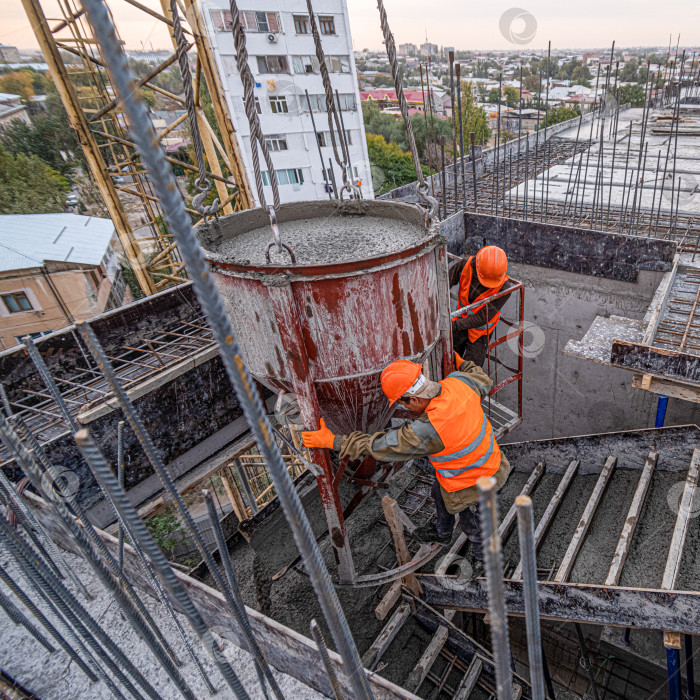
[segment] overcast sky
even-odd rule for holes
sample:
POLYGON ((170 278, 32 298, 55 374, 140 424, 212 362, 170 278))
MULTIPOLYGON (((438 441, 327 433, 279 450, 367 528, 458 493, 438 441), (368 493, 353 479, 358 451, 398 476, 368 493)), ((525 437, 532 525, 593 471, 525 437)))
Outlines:
MULTIPOLYGON (((588 0, 584 2, 557 2, 541 0, 525 0, 515 7, 507 1, 465 2, 458 0, 384 0, 397 43, 422 43, 427 35, 431 42, 463 49, 545 49, 550 39, 554 48, 609 47, 614 39, 619 47, 666 45, 672 33, 674 46, 679 32, 682 46, 700 46, 700 0, 667 0, 663 3, 647 0, 588 0)), ((121 36, 129 48, 162 48, 171 46, 158 20, 153 20, 121 0, 110 0, 109 5, 115 15, 121 36)), ((380 48, 382 44, 375 0, 347 0, 355 49, 380 48)), ((24 48, 33 48, 37 46, 20 0, 0 0, 0 42, 24 48)), ((52 0, 42 0, 45 11, 49 16, 54 8, 52 0)), ((159 0, 142 0, 146 5, 160 10, 159 0)))

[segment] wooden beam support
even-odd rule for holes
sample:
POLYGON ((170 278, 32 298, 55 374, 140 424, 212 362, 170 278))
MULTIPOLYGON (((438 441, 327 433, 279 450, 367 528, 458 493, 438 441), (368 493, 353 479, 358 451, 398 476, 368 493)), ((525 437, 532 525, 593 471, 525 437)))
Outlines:
POLYGON ((362 665, 369 670, 373 670, 376 666, 391 643, 411 614, 411 607, 409 602, 405 601, 400 605, 382 630, 362 658, 362 665))
MULTIPOLYGON (((537 550, 564 498, 578 469, 579 464, 579 460, 573 460, 562 477, 552 498, 541 518, 535 530, 535 546, 537 550)), ((513 575, 513 579, 520 579, 522 576, 522 561, 520 561, 513 575)))
POLYGON ((562 582, 568 579, 591 524, 596 511, 602 499, 614 469, 617 463, 617 457, 609 456, 599 476, 595 486, 577 526, 560 566, 555 576, 555 581, 562 582))
POLYGON ((648 456, 625 521, 611 565, 610 569, 605 581, 605 586, 614 586, 618 584, 626 559, 651 481, 652 476, 658 459, 658 452, 652 451, 648 456))
POLYGON ((393 583, 380 601, 380 602, 375 609, 375 616, 379 621, 384 620, 391 609, 400 598, 402 593, 402 583, 400 580, 393 583))
POLYGON ((475 687, 482 670, 483 664, 480 658, 475 655, 472 660, 453 697, 456 700, 468 700, 475 687))
MULTIPOLYGON (((382 499, 382 506, 384 515, 392 535, 393 544, 396 551, 397 562, 400 567, 407 564, 411 559, 406 543, 403 532, 404 528, 399 514, 400 508, 395 500, 385 495, 382 499)), ((422 590, 415 575, 411 573, 402 577, 402 582, 410 591, 416 595, 422 595, 422 590)))
POLYGON ((696 492, 700 467, 700 448, 695 448, 687 476, 684 489, 679 503, 677 517, 667 558, 666 566, 661 586, 662 590, 674 590, 680 568, 681 561, 696 492))
MULTIPOLYGON (((413 692, 417 692, 439 655, 449 636, 449 629, 442 624, 437 630, 431 641, 406 681, 405 686, 413 692)), ((451 621, 456 613, 453 609, 445 612, 445 617, 451 621)))
POLYGON ((223 484, 230 502, 236 515, 240 521, 246 520, 249 517, 246 509, 235 482, 231 476, 228 467, 224 467, 219 473, 223 484))

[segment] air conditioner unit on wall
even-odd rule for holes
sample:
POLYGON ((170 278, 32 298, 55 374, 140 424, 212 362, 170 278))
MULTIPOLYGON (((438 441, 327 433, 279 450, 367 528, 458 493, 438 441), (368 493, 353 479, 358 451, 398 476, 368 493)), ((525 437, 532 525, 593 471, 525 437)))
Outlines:
POLYGON ((267 36, 268 42, 271 43, 277 43, 278 39, 277 40, 277 35, 273 33, 269 33, 267 36))

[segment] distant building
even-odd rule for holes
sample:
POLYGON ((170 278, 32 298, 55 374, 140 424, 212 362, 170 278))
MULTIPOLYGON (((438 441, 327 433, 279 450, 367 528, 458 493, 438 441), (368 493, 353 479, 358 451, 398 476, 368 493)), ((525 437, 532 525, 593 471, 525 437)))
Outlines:
POLYGON ((9 62, 20 62, 20 56, 19 52, 17 48, 13 46, 5 45, 0 44, 0 61, 9 62))
MULTIPOLYGON (((255 80, 254 97, 262 128, 275 169, 281 202, 327 199, 329 188, 343 185, 342 171, 333 158, 333 141, 330 134, 325 92, 305 4, 297 2, 291 4, 282 0, 242 0, 239 4, 241 19, 245 30, 249 63, 255 80)), ((314 7, 318 29, 322 39, 326 63, 341 111, 349 152, 350 179, 360 186, 363 198, 373 198, 373 190, 363 120, 359 102, 358 83, 346 0, 315 0, 314 7)), ((231 31, 231 14, 228 0, 202 0, 200 6, 235 130, 240 144, 245 167, 252 185, 253 173, 250 127, 245 115, 242 84, 236 61, 236 51, 231 31)), ((262 176, 267 202, 273 201, 269 172, 265 169, 262 176)), ((251 194, 257 200, 257 194, 253 185, 251 194)))
POLYGON ((439 48, 438 45, 428 42, 426 42, 420 45, 420 53, 424 56, 437 56, 439 52, 439 48))
POLYGON ((398 54, 402 56, 414 56, 418 53, 418 49, 416 45, 411 43, 405 43, 399 45, 398 50, 398 54))
POLYGON ((455 47, 453 46, 443 46, 442 51, 442 56, 446 61, 447 59, 448 61, 450 52, 455 53, 455 47))
POLYGON ((0 133, 14 120, 20 120, 29 123, 30 121, 29 117, 19 95, 4 93, 0 93, 0 133))
POLYGON ((119 243, 112 220, 65 213, 29 215, 0 215, 0 343, 4 349, 16 345, 24 335, 41 336, 120 305, 131 298, 113 247, 119 243))

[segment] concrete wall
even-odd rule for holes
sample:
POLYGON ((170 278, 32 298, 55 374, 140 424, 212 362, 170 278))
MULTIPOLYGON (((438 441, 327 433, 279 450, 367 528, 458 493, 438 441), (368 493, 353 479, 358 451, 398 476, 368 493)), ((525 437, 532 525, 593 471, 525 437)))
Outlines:
MULTIPOLYGON (((549 227, 511 220, 511 225, 504 228, 502 218, 481 217, 489 225, 479 226, 478 236, 464 236, 464 218, 458 213, 441 224, 441 231, 448 237, 448 249, 455 254, 472 254, 483 242, 502 245, 510 257, 509 274, 525 284, 525 315, 529 328, 525 335, 523 407, 524 423, 506 438, 506 442, 654 427, 657 396, 631 387, 633 373, 565 355, 562 351, 569 339, 581 339, 596 316, 620 315, 630 318, 643 318, 666 267, 665 251, 659 248, 657 269, 648 270, 649 243, 646 239, 625 237, 614 246, 625 250, 625 266, 636 268, 636 282, 609 278, 615 268, 601 269, 593 256, 589 275, 555 268, 560 260, 579 253, 583 231, 558 227, 556 232, 549 231, 549 227), (517 257, 528 249, 507 241, 508 231, 514 236, 525 235, 521 229, 523 223, 537 227, 540 244, 540 262, 536 265, 519 262, 517 257)), ((665 425, 699 423, 700 410, 696 405, 670 398, 665 425)), ((512 368, 518 360, 514 351, 506 344, 499 348, 499 359, 512 368)), ((502 395, 507 406, 515 406, 515 387, 509 387, 502 395)), ((515 317, 514 301, 509 301, 503 315, 510 319, 515 317)), ((474 226, 470 226, 469 233, 474 234, 474 226)))

